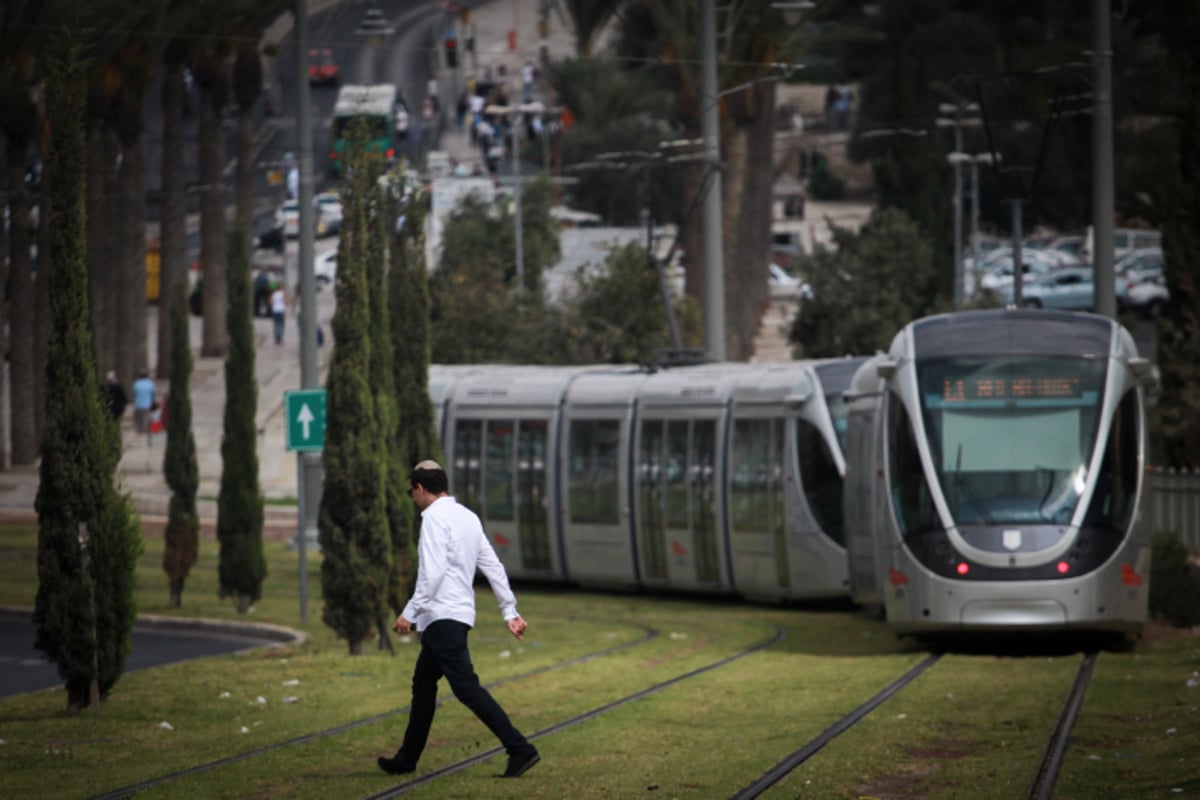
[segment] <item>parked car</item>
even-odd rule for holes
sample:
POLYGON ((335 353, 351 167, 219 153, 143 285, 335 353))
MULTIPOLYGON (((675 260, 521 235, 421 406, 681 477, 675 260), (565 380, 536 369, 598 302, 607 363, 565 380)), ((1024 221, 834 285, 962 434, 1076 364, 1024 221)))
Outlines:
POLYGON ((805 286, 800 279, 792 275, 776 263, 770 261, 768 274, 769 294, 773 299, 790 298, 801 298, 805 286))
POLYGON ((336 84, 340 77, 338 65, 330 49, 311 49, 309 53, 308 66, 310 84, 336 84))
POLYGON ((335 281, 336 275, 338 250, 335 248, 314 257, 314 276, 318 289, 330 286, 335 281))
MULTIPOLYGON (((334 234, 340 229, 342 211, 340 201, 336 202, 336 207, 331 203, 327 202, 323 204, 318 195, 314 200, 315 211, 314 216, 314 236, 321 237, 334 234)), ((276 226, 281 227, 286 238, 296 238, 299 234, 299 205, 298 200, 286 200, 276 211, 275 220, 276 226)))
MULTIPOLYGON (((1053 270, 1023 285, 1022 290, 1022 306, 1030 308, 1047 308, 1069 310, 1091 310, 1094 306, 1094 283, 1093 270, 1089 267, 1069 267, 1053 270)), ((998 293, 1002 301, 1008 304, 1014 301, 1014 291, 1011 283, 998 293)))
POLYGON ((1137 311, 1145 316, 1153 318, 1161 315, 1169 300, 1170 293, 1166 283, 1165 275, 1161 274, 1140 282, 1128 288, 1124 302, 1125 307, 1137 311))
MULTIPOLYGON (((1004 259, 987 267, 983 273, 978 276, 977 285, 978 290, 987 290, 1000 294, 1007 288, 1011 294, 1013 278, 1013 263, 1011 254, 1004 259)), ((1046 274, 1052 270, 1063 266, 1058 257, 1031 249, 1022 249, 1022 270, 1023 280, 1027 283, 1046 274)))
POLYGON ((314 200, 318 210, 321 223, 318 227, 318 235, 334 235, 339 234, 343 216, 343 209, 340 197, 336 191, 326 191, 315 196, 314 200))
POLYGON ((1114 265, 1114 272, 1116 280, 1115 289, 1118 306, 1128 307, 1128 292, 1136 285, 1162 276, 1165 264, 1161 247, 1136 249, 1118 259, 1114 265))

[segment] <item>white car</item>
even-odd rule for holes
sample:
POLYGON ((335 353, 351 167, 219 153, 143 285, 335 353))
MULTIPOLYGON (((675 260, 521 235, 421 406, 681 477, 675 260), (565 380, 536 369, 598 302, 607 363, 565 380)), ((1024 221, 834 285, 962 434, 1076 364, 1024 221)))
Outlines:
MULTIPOLYGON (((335 207, 326 212, 327 201, 323 203, 319 194, 314 200, 315 211, 314 232, 317 237, 321 237, 337 233, 340 228, 342 213, 341 205, 334 194, 335 207)), ((282 229, 286 238, 296 238, 299 234, 299 205, 298 200, 286 200, 277 210, 275 216, 276 226, 282 229)))
POLYGON ((1124 301, 1124 306, 1135 310, 1148 317, 1159 317, 1165 308, 1170 296, 1164 275, 1160 274, 1154 277, 1144 280, 1129 287, 1126 291, 1124 301))
POLYGON ((774 262, 769 262, 768 284, 770 296, 775 299, 786 298, 797 298, 812 299, 811 287, 807 284, 789 273, 774 262))
POLYGON ((314 276, 318 289, 329 286, 336 280, 337 259, 338 251, 336 248, 315 256, 313 264, 314 276))

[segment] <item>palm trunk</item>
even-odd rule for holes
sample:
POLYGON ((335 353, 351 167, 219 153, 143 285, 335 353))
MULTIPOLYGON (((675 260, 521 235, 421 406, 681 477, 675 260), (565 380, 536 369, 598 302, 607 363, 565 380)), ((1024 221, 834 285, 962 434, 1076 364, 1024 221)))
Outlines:
POLYGON ((200 180, 203 185, 201 207, 201 252, 200 256, 203 286, 203 314, 202 355, 208 357, 224 357, 228 350, 227 312, 225 254, 226 223, 225 216, 225 194, 222 173, 224 150, 221 117, 210 90, 201 84, 199 88, 199 152, 200 180))
POLYGON ((110 304, 111 262, 108 211, 113 205, 110 195, 106 194, 106 165, 111 163, 106 154, 107 140, 106 127, 98 114, 92 114, 89 125, 86 188, 86 233, 92 327, 97 361, 101 374, 116 367, 111 358, 113 348, 106 345, 112 328, 113 310, 110 304))
POLYGON ((723 224, 725 251, 723 255, 726 292, 727 343, 730 360, 747 360, 753 355, 755 337, 768 300, 767 266, 770 256, 769 250, 773 167, 774 86, 761 84, 746 91, 738 113, 732 114, 723 130, 723 224))
POLYGON ((53 266, 51 255, 51 243, 53 228, 49 192, 49 175, 50 165, 43 162, 40 186, 39 211, 39 225, 37 235, 38 266, 35 287, 34 378, 36 433, 39 443, 46 424, 46 369, 49 345, 49 332, 51 328, 50 277, 53 266))
POLYGON ((248 251, 253 227, 253 149, 255 132, 253 122, 252 107, 239 106, 237 115, 238 129, 237 144, 238 150, 235 177, 235 196, 237 224, 244 235, 242 247, 248 251))
POLYGON ((148 357, 146 317, 145 228, 145 150, 142 120, 142 103, 131 98, 123 106, 124 113, 135 115, 125 121, 121 164, 118 175, 119 194, 122 199, 122 229, 118 236, 120 243, 120 260, 116 262, 118 270, 115 297, 117 315, 116 336, 116 351, 119 375, 132 377, 140 369, 148 367, 148 357))
POLYGON ((10 420, 12 459, 13 464, 34 464, 38 455, 35 417, 34 364, 32 340, 34 333, 33 281, 31 273, 29 216, 30 206, 24 179, 26 159, 28 148, 10 140, 8 144, 7 175, 9 187, 9 238, 10 268, 8 301, 11 315, 9 322, 9 370, 11 385, 11 411, 10 420))
POLYGON ((163 86, 162 108, 163 112, 162 201, 160 236, 160 274, 157 337, 157 376, 162 380, 170 377, 171 357, 170 317, 173 312, 171 300, 176 280, 187 280, 186 243, 186 218, 184 133, 183 129, 184 93, 183 65, 178 62, 168 64, 163 86))
MULTIPOLYGON (((0 365, 0 435, 0 469, 7 469, 11 463, 11 448, 8 434, 11 427, 10 379, 8 371, 0 365)), ((7 291, 9 271, 8 259, 0 258, 0 349, 7 354, 9 348, 7 291)), ((0 131, 0 176, 7 175, 7 138, 0 131)), ((7 227, 0 224, 0 253, 8 252, 7 227)), ((7 182, 0 180, 0 189, 4 190, 0 209, 7 208, 8 198, 7 182)))

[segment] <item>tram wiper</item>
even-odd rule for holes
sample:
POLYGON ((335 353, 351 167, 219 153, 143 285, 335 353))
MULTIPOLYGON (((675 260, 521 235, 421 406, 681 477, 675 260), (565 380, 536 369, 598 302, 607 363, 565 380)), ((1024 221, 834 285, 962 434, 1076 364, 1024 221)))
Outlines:
POLYGON ((960 490, 967 499, 972 508, 981 516, 984 522, 989 525, 995 524, 986 505, 976 495, 967 480, 962 477, 961 466, 963 446, 960 441, 957 451, 955 469, 953 473, 955 487, 960 490))
MULTIPOLYGON (((1054 469, 1044 468, 1050 475, 1050 480, 1046 482, 1046 491, 1042 496, 1042 500, 1038 505, 1038 516, 1042 518, 1042 522, 1050 522, 1050 518, 1046 516, 1046 505, 1050 500, 1050 493, 1054 491, 1055 482, 1054 477, 1054 469)), ((1039 467, 1038 469, 1044 469, 1039 467)))

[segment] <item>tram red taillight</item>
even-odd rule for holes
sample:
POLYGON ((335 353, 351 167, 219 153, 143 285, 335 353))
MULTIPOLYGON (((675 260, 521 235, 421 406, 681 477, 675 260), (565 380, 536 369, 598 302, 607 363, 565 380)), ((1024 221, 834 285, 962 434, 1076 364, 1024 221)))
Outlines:
POLYGON ((1059 561, 1056 567, 1059 574, 1066 574, 1070 570, 1070 566, 1068 562, 1064 561, 1059 561))
POLYGON ((956 570, 958 574, 964 576, 968 574, 970 570, 969 564, 965 562, 961 562, 956 566, 956 570))

